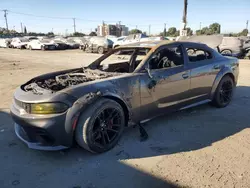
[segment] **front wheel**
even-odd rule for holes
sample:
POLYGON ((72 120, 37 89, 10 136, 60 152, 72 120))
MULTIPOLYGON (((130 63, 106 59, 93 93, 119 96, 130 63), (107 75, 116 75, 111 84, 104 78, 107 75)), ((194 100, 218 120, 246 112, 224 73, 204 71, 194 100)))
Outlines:
POLYGON ((98 47, 98 54, 103 54, 104 52, 104 47, 100 47, 102 46, 98 47))
POLYGON ((221 80, 216 90, 213 101, 212 102, 213 105, 219 108, 221 108, 225 107, 230 103, 232 99, 235 86, 233 81, 231 77, 229 76, 224 76, 221 80))
POLYGON ((101 153, 109 150, 113 148, 118 142, 123 132, 125 125, 125 117, 124 112, 121 106, 116 102, 112 100, 108 99, 100 99, 84 111, 80 117, 76 128, 75 137, 78 144, 83 148, 93 153, 101 153))
POLYGON ((230 50, 224 50, 220 53, 223 55, 228 56, 232 56, 232 51, 230 50))

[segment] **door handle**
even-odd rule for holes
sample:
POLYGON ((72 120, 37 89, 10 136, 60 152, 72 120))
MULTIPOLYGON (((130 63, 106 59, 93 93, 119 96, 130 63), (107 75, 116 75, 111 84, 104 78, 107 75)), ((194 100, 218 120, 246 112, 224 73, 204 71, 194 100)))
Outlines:
POLYGON ((185 74, 182 75, 183 78, 186 79, 190 76, 189 75, 185 73, 185 74))
POLYGON ((214 64, 213 69, 220 69, 220 65, 215 65, 214 64))

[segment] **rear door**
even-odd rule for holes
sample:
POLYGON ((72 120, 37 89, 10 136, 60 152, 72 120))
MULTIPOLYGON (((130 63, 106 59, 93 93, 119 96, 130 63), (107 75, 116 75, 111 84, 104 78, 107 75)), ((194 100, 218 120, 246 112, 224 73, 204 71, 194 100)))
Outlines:
POLYGON ((217 74, 220 70, 220 66, 218 61, 218 64, 214 64, 214 60, 213 53, 210 49, 202 45, 192 44, 185 44, 184 48, 185 47, 188 58, 188 68, 191 72, 191 78, 190 76, 191 81, 190 94, 195 103, 209 98, 213 83, 217 74))

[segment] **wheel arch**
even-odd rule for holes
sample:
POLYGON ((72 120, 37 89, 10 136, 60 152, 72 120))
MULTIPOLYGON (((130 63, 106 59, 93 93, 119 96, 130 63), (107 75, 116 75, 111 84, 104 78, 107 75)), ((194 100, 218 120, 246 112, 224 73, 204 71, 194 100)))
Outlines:
POLYGON ((212 88, 210 95, 210 99, 213 100, 214 95, 219 83, 220 83, 221 79, 226 76, 230 76, 232 79, 234 83, 235 86, 236 84, 236 82, 234 74, 232 73, 230 69, 225 69, 227 70, 222 71, 219 73, 218 74, 216 77, 214 82, 212 88))
POLYGON ((126 125, 125 124, 126 128, 128 126, 128 122, 130 118, 129 116, 129 112, 128 108, 126 104, 123 100, 116 96, 111 95, 107 95, 102 97, 107 98, 115 101, 119 104, 120 104, 123 109, 125 115, 126 125))

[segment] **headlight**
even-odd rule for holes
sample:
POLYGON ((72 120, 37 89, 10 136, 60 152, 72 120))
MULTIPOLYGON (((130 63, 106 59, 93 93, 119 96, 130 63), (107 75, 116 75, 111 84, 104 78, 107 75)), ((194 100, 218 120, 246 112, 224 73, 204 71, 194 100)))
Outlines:
POLYGON ((62 103, 41 103, 39 104, 30 104, 30 113, 33 114, 52 114, 61 113, 67 110, 68 108, 68 106, 66 104, 62 103))

